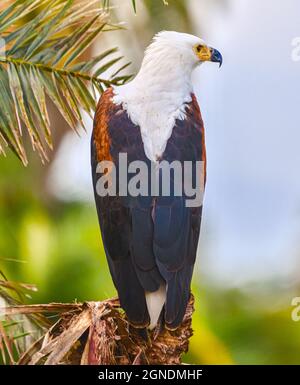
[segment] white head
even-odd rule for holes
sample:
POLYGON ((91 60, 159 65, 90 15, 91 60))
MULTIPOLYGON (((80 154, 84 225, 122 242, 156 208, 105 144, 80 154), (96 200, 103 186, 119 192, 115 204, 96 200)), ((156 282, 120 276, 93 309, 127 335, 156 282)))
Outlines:
POLYGON ((117 104, 122 104, 132 121, 140 127, 146 155, 155 162, 163 152, 173 129, 176 119, 184 119, 186 115, 186 103, 190 103, 193 90, 191 78, 193 69, 205 61, 217 62, 222 65, 222 56, 218 51, 210 47, 200 38, 188 34, 175 32, 164 31, 155 35, 151 43, 146 50, 140 70, 136 77, 130 82, 122 86, 114 88, 114 96, 113 101, 117 104))
POLYGON ((164 91, 176 93, 179 99, 189 97, 192 90, 191 77, 192 71, 198 66, 206 61, 217 62, 221 67, 222 61, 222 56, 219 51, 210 47, 201 39, 195 36, 189 34, 172 31, 163 31, 156 34, 150 44, 145 51, 144 58, 139 71, 134 80, 122 87, 116 89, 116 94, 120 94, 124 90, 127 99, 130 99, 133 92, 135 95, 140 92, 151 97, 155 97, 155 94, 159 94, 159 100, 164 96, 164 91))
POLYGON ((170 70, 179 67, 191 72, 197 66, 206 61, 218 62, 221 67, 222 61, 222 57, 219 51, 210 47, 201 39, 193 35, 171 31, 162 31, 155 35, 151 43, 146 50, 141 69, 141 71, 151 71, 151 67, 155 70, 163 69, 167 66, 170 70))
MULTIPOLYGON (((192 91, 191 75, 194 69, 206 61, 218 62, 221 66, 222 62, 222 57, 219 51, 210 47, 201 39, 193 35, 171 31, 163 31, 156 34, 146 50, 140 70, 134 80, 128 85, 135 94, 141 93, 155 99, 157 95, 159 100, 165 96, 169 100, 170 94, 178 100, 177 104, 186 102, 192 91)), ((129 89, 126 88, 127 97, 131 97, 128 93, 129 89)))

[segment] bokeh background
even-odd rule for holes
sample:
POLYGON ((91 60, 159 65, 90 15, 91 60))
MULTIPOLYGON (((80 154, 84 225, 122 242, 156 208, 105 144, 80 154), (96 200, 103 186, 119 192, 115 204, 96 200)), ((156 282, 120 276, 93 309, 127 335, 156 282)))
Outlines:
MULTIPOLYGON (((208 177, 202 230, 192 290, 196 298, 196 312, 193 320, 194 334, 185 362, 204 364, 300 364, 300 322, 291 321, 292 298, 300 295, 300 172, 300 115, 299 111, 300 73, 300 61, 292 61, 293 39, 300 35, 300 2, 296 0, 169 0, 169 6, 164 6, 160 0, 137 0, 137 16, 133 12, 130 0, 110 1, 115 6, 112 17, 117 22, 124 22, 127 30, 108 33, 93 45, 91 55, 112 46, 118 46, 125 57, 132 62, 129 72, 137 72, 145 49, 154 33, 164 29, 193 33, 200 36, 223 53, 224 61, 222 69, 206 63, 193 74, 195 89, 205 122, 208 159, 208 177)), ((41 165, 37 155, 33 153, 28 167, 24 168, 12 154, 0 159, 0 267, 9 279, 36 284, 40 290, 32 297, 32 302, 101 300, 116 294, 110 278, 103 249, 93 200, 89 160, 89 145, 92 123, 87 117, 88 132, 79 137, 68 129, 62 118, 53 110, 51 117, 55 146, 49 164, 41 165)))

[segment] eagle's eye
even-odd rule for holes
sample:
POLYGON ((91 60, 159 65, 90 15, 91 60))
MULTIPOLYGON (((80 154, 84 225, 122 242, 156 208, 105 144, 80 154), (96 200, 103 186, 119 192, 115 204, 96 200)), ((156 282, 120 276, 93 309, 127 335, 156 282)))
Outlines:
POLYGON ((200 43, 199 45, 196 46, 196 50, 199 54, 200 52, 203 47, 200 43))

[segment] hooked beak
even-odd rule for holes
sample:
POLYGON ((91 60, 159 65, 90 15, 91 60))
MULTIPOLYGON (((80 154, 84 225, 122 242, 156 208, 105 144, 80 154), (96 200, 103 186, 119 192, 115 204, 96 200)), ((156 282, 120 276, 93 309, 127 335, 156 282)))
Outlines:
POLYGON ((223 60, 221 53, 217 50, 211 47, 205 46, 203 46, 200 51, 197 54, 199 58, 202 62, 209 61, 219 63, 219 67, 221 67, 223 60))
POLYGON ((214 62, 219 63, 219 69, 222 66, 223 60, 221 53, 217 50, 213 48, 210 48, 211 52, 211 62, 214 62))

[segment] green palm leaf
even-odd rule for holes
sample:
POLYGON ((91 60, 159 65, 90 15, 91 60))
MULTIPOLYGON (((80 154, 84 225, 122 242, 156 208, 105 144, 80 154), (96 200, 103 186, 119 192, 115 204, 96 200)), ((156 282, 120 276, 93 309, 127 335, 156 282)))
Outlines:
POLYGON ((29 293, 37 291, 37 288, 33 285, 25 284, 17 282, 9 281, 7 279, 0 269, 0 364, 14 364, 18 361, 21 354, 28 349, 28 347, 42 335, 50 324, 47 318, 41 315, 30 315, 16 316, 4 315, 5 311, 4 307, 21 305, 25 303, 27 297, 31 297, 29 293))
POLYGON ((47 150, 52 148, 50 124, 47 109, 47 98, 52 100, 68 124, 76 131, 78 124, 83 126, 82 111, 86 111, 92 117, 95 109, 97 94, 102 92, 109 86, 122 84, 130 77, 119 75, 128 65, 121 62, 122 57, 112 57, 116 54, 117 48, 107 50, 86 62, 79 62, 80 57, 99 35, 105 31, 118 28, 118 26, 110 25, 108 18, 108 2, 103 9, 99 0, 92 0, 88 2, 84 0, 16 0, 0 13, 0 32, 6 43, 6 52, 0 52, 0 153, 5 153, 5 147, 11 148, 24 164, 28 164, 24 144, 25 131, 30 139, 32 147, 39 155, 43 162, 47 160, 47 150), (109 68, 114 68, 112 77, 107 78, 100 78, 109 68))

